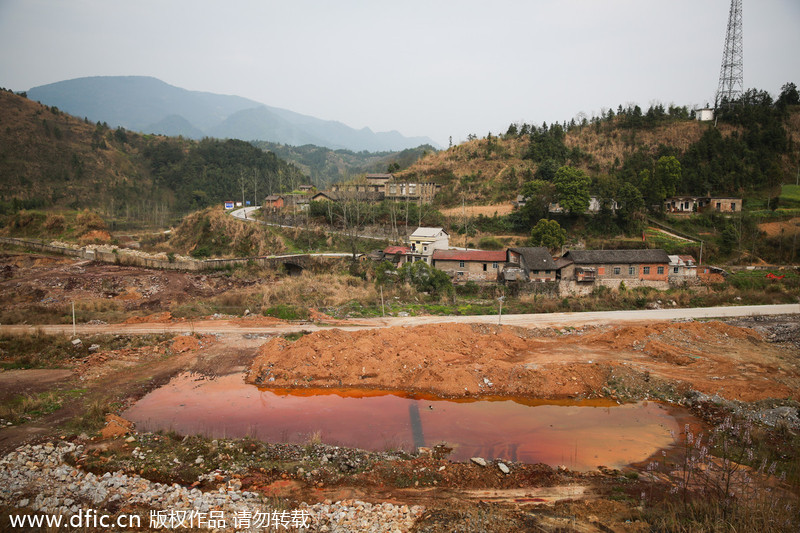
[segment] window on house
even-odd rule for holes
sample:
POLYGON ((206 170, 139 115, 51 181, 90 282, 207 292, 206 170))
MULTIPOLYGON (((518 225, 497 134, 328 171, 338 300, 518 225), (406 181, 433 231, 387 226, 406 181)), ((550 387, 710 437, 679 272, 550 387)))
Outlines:
POLYGON ((487 264, 485 263, 481 266, 483 266, 483 271, 487 271, 487 264))
POLYGON ((460 261, 459 264, 459 268, 463 268, 465 267, 465 263, 464 261, 460 261))
POLYGON ((636 274, 636 267, 632 266, 629 266, 629 275, 633 276, 634 275, 636 274))
POLYGON ((546 270, 545 273, 545 275, 550 275, 551 271, 550 270, 546 270))
POLYGON ((675 266, 677 267, 673 267, 673 273, 677 274, 679 271, 679 267, 675 266))
POLYGON ((665 270, 663 266, 659 266, 658 268, 657 266, 657 273, 660 274, 664 274, 665 270))
POLYGON ((497 262, 493 262, 492 267, 493 269, 497 269, 498 268, 498 264, 497 262))
POLYGON ((621 268, 619 267, 614 267, 614 275, 620 275, 621 271, 621 268))
POLYGON ((730 210, 735 212, 736 210, 735 205, 736 205, 735 203, 731 203, 730 206, 730 210))
POLYGON ((427 246, 424 246, 423 249, 424 252, 427 252, 428 248, 427 246))
POLYGON ((650 268, 649 266, 645 266, 644 268, 643 266, 643 274, 647 275, 650 274, 650 268))

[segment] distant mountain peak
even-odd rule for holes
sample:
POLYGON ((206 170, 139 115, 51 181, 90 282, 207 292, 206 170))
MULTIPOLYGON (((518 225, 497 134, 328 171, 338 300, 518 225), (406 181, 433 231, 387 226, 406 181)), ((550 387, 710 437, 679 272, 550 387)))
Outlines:
POLYGON ((367 126, 358 130, 337 121, 329 121, 274 107, 241 97, 181 89, 152 76, 94 76, 68 80, 32 88, 27 93, 29 98, 47 105, 53 105, 70 114, 145 133, 161 133, 192 138, 210 137, 233 138, 249 141, 259 140, 292 145, 315 144, 334 149, 343 148, 356 151, 397 151, 425 144, 436 145, 429 137, 406 137, 395 131, 376 133, 367 126))

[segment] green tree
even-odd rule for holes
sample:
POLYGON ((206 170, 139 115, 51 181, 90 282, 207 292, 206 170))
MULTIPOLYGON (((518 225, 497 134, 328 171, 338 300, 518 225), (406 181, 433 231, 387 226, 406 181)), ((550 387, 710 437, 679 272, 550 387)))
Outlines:
POLYGON ((542 246, 552 250, 557 250, 561 248, 566 241, 566 232, 556 220, 541 219, 531 231, 531 244, 534 246, 542 246))
POLYGON ((778 107, 782 109, 788 105, 796 105, 800 104, 800 94, 795 84, 790 82, 783 85, 781 92, 776 103, 778 107))
POLYGON ((587 174, 582 170, 567 166, 562 166, 556 173, 554 180, 556 196, 561 207, 571 214, 579 214, 584 212, 588 209, 590 201, 590 190, 591 180, 587 174))
POLYGON ((524 184, 521 191, 521 195, 525 201, 525 205, 520 210, 522 216, 530 223, 531 223, 547 216, 550 203, 555 200, 555 186, 551 183, 540 180, 531 180, 524 184))
POLYGON ((662 193, 664 198, 675 195, 677 187, 681 181, 682 173, 681 163, 673 156, 662 156, 657 161, 654 175, 656 179, 660 184, 662 193))
POLYGON ((643 197, 639 189, 630 183, 623 183, 617 194, 617 210, 618 224, 623 227, 630 229, 635 225, 637 221, 642 219, 642 214, 645 205, 643 197))
POLYGON ((418 292, 427 292, 433 295, 439 296, 452 294, 453 290, 453 286, 449 276, 444 272, 429 265, 424 261, 417 261, 415 262, 407 262, 397 270, 399 278, 406 281, 414 287, 418 292))

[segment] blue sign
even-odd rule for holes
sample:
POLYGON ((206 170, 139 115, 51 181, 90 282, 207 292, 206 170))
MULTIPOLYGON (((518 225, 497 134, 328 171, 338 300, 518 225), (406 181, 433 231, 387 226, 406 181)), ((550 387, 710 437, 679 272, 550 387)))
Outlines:
POLYGON ((247 202, 246 200, 246 206, 250 206, 251 204, 252 203, 248 200, 247 202))
POLYGON ((233 209, 234 207, 234 202, 230 201, 226 201, 224 205, 225 207, 225 209, 233 209))

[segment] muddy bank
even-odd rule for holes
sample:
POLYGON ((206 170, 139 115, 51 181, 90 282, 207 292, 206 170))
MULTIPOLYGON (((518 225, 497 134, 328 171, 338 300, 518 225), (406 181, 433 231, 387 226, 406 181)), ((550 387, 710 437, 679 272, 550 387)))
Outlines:
POLYGON ((553 399, 616 396, 628 389, 653 390, 655 381, 661 382, 676 395, 690 390, 748 402, 771 398, 786 398, 800 386, 799 360, 792 350, 769 342, 757 331, 716 322, 661 323, 645 325, 532 330, 505 326, 445 324, 351 332, 336 330, 314 332, 293 342, 276 337, 262 346, 251 367, 246 381, 267 388, 349 387, 424 392, 443 397, 510 396, 553 399))

